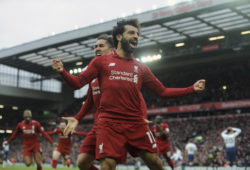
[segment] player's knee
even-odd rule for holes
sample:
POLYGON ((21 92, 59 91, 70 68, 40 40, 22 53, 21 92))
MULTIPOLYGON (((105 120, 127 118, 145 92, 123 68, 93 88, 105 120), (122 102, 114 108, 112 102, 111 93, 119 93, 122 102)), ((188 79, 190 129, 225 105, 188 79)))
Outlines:
POLYGON ((28 168, 32 163, 31 161, 26 161, 25 164, 28 168))
POLYGON ((91 164, 90 162, 85 159, 77 159, 77 165, 80 170, 88 170, 91 164))
POLYGON ((160 159, 157 154, 150 154, 150 156, 148 155, 147 154, 146 159, 143 160, 147 162, 145 163, 150 167, 155 168, 161 170, 163 166, 162 167, 162 163, 160 159))
POLYGON ((116 162, 114 159, 110 158, 105 158, 101 160, 101 169, 104 170, 115 170, 116 162))
POLYGON ((95 159, 94 156, 84 153, 80 153, 82 154, 78 155, 77 160, 77 166, 78 166, 80 170, 88 170, 89 168, 89 166, 90 168, 94 159, 95 159))
POLYGON ((161 167, 161 160, 157 157, 151 157, 153 158, 149 161, 148 162, 149 164, 155 167, 161 167))
POLYGON ((80 160, 77 160, 77 165, 79 169, 83 170, 87 169, 87 166, 84 161, 80 160))

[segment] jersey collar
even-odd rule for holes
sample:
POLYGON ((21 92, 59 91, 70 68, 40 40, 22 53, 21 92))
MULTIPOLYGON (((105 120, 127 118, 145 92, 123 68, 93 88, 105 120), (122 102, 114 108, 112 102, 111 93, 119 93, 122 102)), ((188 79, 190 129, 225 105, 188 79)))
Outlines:
POLYGON ((134 56, 133 55, 130 57, 122 58, 124 57, 119 56, 115 50, 113 50, 112 54, 113 52, 113 57, 126 60, 129 61, 133 61, 134 60, 134 56))

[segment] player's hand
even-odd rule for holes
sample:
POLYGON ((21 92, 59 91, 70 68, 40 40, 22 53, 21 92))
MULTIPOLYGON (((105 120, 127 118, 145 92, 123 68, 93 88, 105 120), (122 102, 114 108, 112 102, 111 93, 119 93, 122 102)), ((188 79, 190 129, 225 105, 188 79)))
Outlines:
POLYGON ((59 145, 57 143, 53 143, 53 146, 56 147, 59 145))
POLYGON ((78 120, 73 117, 62 117, 62 119, 67 120, 68 123, 65 129, 64 130, 63 134, 64 132, 64 136, 65 135, 73 134, 75 130, 75 128, 76 128, 78 124, 78 120))
POLYGON ((201 80, 197 80, 199 81, 195 82, 193 86, 194 86, 194 90, 197 92, 202 91, 205 89, 205 82, 207 82, 203 79, 201 80))
POLYGON ((59 59, 53 59, 52 62, 52 68, 58 72, 62 72, 63 70, 63 64, 61 60, 59 59))
POLYGON ((144 121, 148 124, 153 124, 153 121, 147 120, 149 119, 144 119, 144 121))

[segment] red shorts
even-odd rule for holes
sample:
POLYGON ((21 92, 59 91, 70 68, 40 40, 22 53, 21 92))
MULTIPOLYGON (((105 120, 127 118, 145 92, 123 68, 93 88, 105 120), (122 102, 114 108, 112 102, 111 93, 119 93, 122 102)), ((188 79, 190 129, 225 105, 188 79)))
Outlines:
POLYGON ((171 148, 169 144, 167 144, 157 143, 157 150, 158 154, 166 154, 167 152, 171 152, 171 148))
POLYGON ((70 154, 70 148, 68 147, 63 147, 62 145, 60 146, 59 146, 55 149, 59 152, 60 152, 63 157, 64 157, 70 154))
POLYGON ((132 154, 135 156, 137 151, 142 150, 146 150, 153 153, 157 152, 157 146, 154 138, 148 126, 145 122, 111 122, 108 120, 102 119, 98 121, 97 139, 96 146, 97 144, 96 151, 96 159, 102 159, 100 158, 110 157, 114 158, 118 161, 119 160, 124 160, 126 153, 127 155, 127 150, 126 146, 130 146, 135 152, 132 154))
POLYGON ((87 153, 94 156, 95 158, 96 142, 96 134, 95 129, 96 129, 94 125, 91 130, 87 135, 81 145, 80 148, 79 154, 83 153, 87 153))
POLYGON ((26 156, 32 157, 32 154, 39 153, 37 152, 42 153, 42 148, 41 150, 40 143, 38 142, 34 142, 36 143, 23 145, 24 155, 23 153, 24 158, 26 156))
POLYGON ((137 148, 130 145, 126 145, 125 148, 126 146, 126 150, 124 150, 124 154, 123 152, 122 157, 118 158, 116 158, 117 163, 122 163, 126 162, 127 158, 127 153, 128 153, 133 157, 138 157, 138 152, 141 150, 137 148))
MULTIPOLYGON (((79 154, 84 153, 90 154, 91 155, 95 157, 96 157, 96 153, 95 155, 96 149, 96 130, 97 126, 96 126, 91 129, 91 130, 87 135, 81 145, 80 148, 79 154)), ((127 158, 127 154, 125 153, 123 154, 124 156, 117 159, 117 163, 121 163, 125 162, 127 158)))

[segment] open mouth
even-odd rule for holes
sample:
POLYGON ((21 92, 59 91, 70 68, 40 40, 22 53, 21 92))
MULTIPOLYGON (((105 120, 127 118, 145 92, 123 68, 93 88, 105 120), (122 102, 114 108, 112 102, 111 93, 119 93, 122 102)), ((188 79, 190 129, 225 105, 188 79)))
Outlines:
POLYGON ((100 52, 96 52, 96 56, 102 56, 102 53, 100 52))
POLYGON ((131 40, 129 43, 132 48, 136 48, 138 42, 135 40, 131 40))

